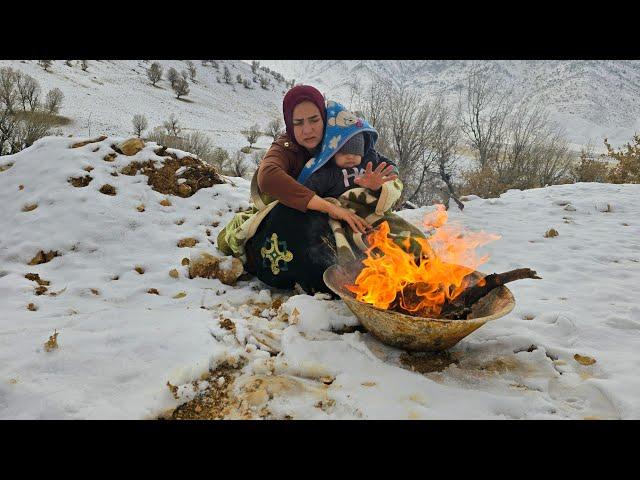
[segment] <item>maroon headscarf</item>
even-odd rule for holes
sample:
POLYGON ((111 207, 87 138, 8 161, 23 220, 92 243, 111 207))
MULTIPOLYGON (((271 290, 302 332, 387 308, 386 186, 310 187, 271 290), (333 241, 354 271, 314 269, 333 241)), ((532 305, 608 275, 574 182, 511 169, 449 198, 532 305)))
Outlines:
POLYGON ((297 143, 295 139, 292 118, 294 108, 300 103, 304 101, 309 101, 315 104, 318 108, 321 114, 323 122, 326 126, 326 112, 325 101, 322 93, 312 86, 306 85, 296 85, 287 92, 283 100, 283 108, 284 120, 287 134, 291 140, 297 143))

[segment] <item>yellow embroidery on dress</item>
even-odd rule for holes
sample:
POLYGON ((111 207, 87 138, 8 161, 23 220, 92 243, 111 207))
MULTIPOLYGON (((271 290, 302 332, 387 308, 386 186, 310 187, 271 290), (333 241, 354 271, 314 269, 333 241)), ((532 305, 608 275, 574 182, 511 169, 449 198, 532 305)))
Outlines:
POLYGON ((279 251, 279 245, 277 233, 273 233, 271 237, 271 244, 270 248, 262 247, 260 252, 263 259, 267 258, 271 264, 271 270, 274 275, 278 275, 280 272, 280 268, 278 264, 279 261, 290 262, 293 258, 293 254, 289 251, 286 250, 286 243, 283 241, 285 252, 279 251))

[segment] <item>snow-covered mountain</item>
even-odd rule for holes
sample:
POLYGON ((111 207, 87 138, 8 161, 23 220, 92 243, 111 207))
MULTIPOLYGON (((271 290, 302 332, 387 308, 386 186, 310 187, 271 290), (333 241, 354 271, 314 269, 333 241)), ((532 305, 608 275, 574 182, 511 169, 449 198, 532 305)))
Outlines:
POLYGON ((346 102, 350 100, 350 84, 359 82, 363 86, 382 79, 409 84, 428 93, 443 92, 451 100, 455 100, 471 68, 477 65, 492 68, 497 78, 517 96, 529 96, 536 102, 547 106, 555 120, 566 128, 569 141, 578 144, 586 144, 590 139, 598 146, 602 145, 602 138, 606 136, 615 143, 627 142, 634 132, 640 130, 640 61, 626 60, 570 60, 506 60, 502 61, 448 60, 260 60, 261 64, 282 73, 286 78, 295 78, 297 82, 311 83, 336 99, 346 102))
MULTIPOLYGON (((7 66, 32 76, 40 83, 44 95, 48 90, 58 87, 65 96, 60 114, 72 119, 71 124, 61 127, 62 133, 77 136, 113 135, 126 137, 133 133, 132 124, 132 115, 139 113, 147 117, 150 129, 163 123, 171 114, 175 114, 186 132, 197 130, 209 135, 215 145, 231 150, 247 146, 247 141, 240 132, 255 123, 264 128, 273 117, 281 116, 281 100, 286 86, 271 77, 272 89, 263 90, 258 83, 251 82, 252 89, 247 89, 235 79, 239 73, 244 78, 252 79, 251 67, 246 62, 228 60, 218 61, 219 71, 210 65, 203 66, 200 60, 193 60, 197 71, 195 84, 189 80, 190 92, 188 96, 177 99, 166 78, 169 68, 174 67, 178 72, 187 69, 187 63, 179 60, 157 60, 164 68, 163 79, 154 87, 147 78, 146 71, 154 60, 89 60, 88 71, 83 71, 77 61, 72 61, 73 66, 69 66, 62 60, 54 60, 50 72, 45 72, 38 64, 38 60, 0 60, 0 67, 7 66), (229 68, 232 78, 232 84, 216 81, 222 75, 225 66, 229 68)), ((270 145, 269 137, 262 136, 257 145, 262 147, 270 145)))

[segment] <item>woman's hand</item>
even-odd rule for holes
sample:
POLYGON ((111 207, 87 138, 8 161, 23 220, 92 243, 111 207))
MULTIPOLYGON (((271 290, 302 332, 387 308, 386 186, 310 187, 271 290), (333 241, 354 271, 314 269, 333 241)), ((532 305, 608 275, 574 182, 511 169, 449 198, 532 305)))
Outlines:
POLYGON ((370 224, 360 217, 351 211, 345 208, 332 204, 333 208, 327 212, 332 219, 343 221, 348 223, 352 230, 357 233, 365 233, 372 228, 370 224))
POLYGON ((354 179, 354 183, 362 187, 375 191, 379 190, 385 182, 392 181, 398 178, 397 174, 392 174, 393 170, 393 165, 387 165, 386 162, 381 162, 375 170, 372 169, 372 162, 368 162, 364 173, 354 179))
POLYGON ((317 195, 314 195, 307 205, 308 209, 319 211, 326 213, 333 219, 343 221, 349 224, 354 232, 366 233, 367 230, 373 228, 365 220, 349 210, 321 198, 317 195))

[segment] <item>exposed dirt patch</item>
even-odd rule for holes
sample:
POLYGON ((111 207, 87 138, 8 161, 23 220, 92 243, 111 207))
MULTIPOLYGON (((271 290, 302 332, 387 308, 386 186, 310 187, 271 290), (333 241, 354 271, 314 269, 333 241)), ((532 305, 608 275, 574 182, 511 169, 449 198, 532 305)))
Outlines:
POLYGON ((200 189, 210 187, 217 184, 225 183, 219 175, 215 168, 198 159, 188 156, 178 159, 176 155, 163 149, 158 149, 154 152, 159 155, 167 155, 159 168, 153 160, 143 162, 132 162, 121 169, 120 173, 127 175, 135 175, 140 172, 148 177, 148 184, 156 191, 166 194, 171 194, 182 197, 190 197, 200 189))
MULTIPOLYGON (((240 400, 234 397, 231 393, 239 368, 225 364, 211 371, 201 379, 208 381, 208 386, 193 399, 176 408, 167 418, 173 420, 185 420, 189 419, 208 420, 224 419, 232 416, 236 418, 253 418, 247 407, 240 404, 240 400)), ((175 397, 177 388, 170 384, 168 385, 175 397)))
POLYGON ((117 158, 117 154, 114 152, 108 154, 103 157, 103 160, 107 162, 112 162, 117 158))
POLYGON ((38 285, 44 286, 48 286, 50 285, 50 281, 48 281, 44 280, 39 277, 39 274, 33 273, 28 273, 24 276, 29 280, 34 281, 38 283, 38 285))
POLYGON ((99 191, 104 194, 112 196, 116 195, 116 188, 110 184, 106 184, 101 187, 99 191))
POLYGON ((45 294, 47 291, 48 290, 46 286, 39 286, 35 288, 35 294, 39 296, 45 294))
POLYGON ((40 264, 47 263, 55 257, 59 256, 59 253, 56 251, 50 251, 46 253, 44 251, 40 250, 31 260, 28 264, 31 265, 36 265, 40 264))
POLYGON ((400 355, 400 362, 412 370, 422 374, 434 372, 440 372, 452 364, 458 364, 459 361, 452 353, 446 352, 426 352, 412 353, 406 352, 400 355))
POLYGON ((108 137, 106 136, 100 136, 98 138, 80 142, 75 143, 69 148, 77 148, 82 147, 88 144, 93 143, 104 141, 108 137))
POLYGON ((90 171, 94 170, 94 167, 93 167, 89 165, 87 166, 86 166, 82 169, 88 172, 92 172, 90 171))
MULTIPOLYGON (((79 188, 88 186, 93 179, 90 175, 86 175, 82 177, 73 177, 68 179, 69 184, 70 183, 75 187, 79 188)), ((85 169, 86 171, 86 166, 85 169)))

